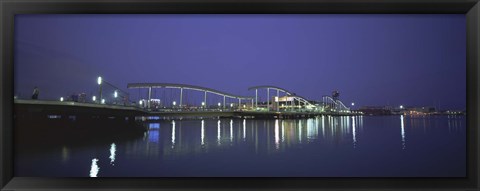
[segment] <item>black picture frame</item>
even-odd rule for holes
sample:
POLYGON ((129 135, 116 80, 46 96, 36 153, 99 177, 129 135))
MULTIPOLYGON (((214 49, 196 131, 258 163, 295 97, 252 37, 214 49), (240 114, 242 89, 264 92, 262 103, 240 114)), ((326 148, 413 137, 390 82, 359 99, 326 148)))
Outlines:
POLYGON ((328 0, 259 0, 255 1, 221 0, 108 0, 101 1, 86 0, 0 0, 1 26, 0 34, 1 48, 0 55, 1 61, 0 74, 1 78, 0 93, 0 186, 3 190, 51 190, 55 189, 68 190, 113 190, 117 189, 138 190, 209 190, 214 189, 241 190, 247 189, 256 190, 276 190, 280 189, 301 190, 305 189, 326 190, 416 190, 421 189, 440 190, 479 190, 479 139, 480 135, 478 130, 480 105, 478 101, 480 89, 479 85, 480 19, 480 5, 479 0, 328 0), (241 14, 263 13, 296 14, 320 14, 325 13, 358 14, 366 13, 381 14, 466 14, 467 26, 467 72, 467 157, 468 173, 467 178, 55 178, 13 177, 13 130, 13 54, 14 16, 18 14, 112 14, 116 13, 132 14, 136 13, 143 14, 159 13, 222 14, 228 13, 241 14))

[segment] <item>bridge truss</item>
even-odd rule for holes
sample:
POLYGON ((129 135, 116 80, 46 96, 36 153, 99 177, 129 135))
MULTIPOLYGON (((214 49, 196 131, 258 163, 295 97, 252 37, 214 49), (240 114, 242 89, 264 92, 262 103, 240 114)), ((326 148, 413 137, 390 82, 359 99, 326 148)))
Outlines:
MULTIPOLYGON (((183 102, 184 96, 184 90, 190 90, 202 92, 204 93, 202 105, 202 108, 207 108, 207 97, 209 93, 223 97, 223 105, 219 103, 219 107, 226 109, 226 98, 229 98, 238 100, 238 109, 241 109, 243 103, 243 109, 254 111, 275 111, 279 112, 281 110, 287 112, 295 112, 299 111, 304 112, 349 112, 350 108, 346 107, 342 101, 333 98, 329 96, 322 96, 322 104, 317 104, 309 100, 290 91, 280 87, 267 85, 255 86, 248 88, 248 90, 255 90, 255 96, 244 96, 231 94, 210 88, 193 85, 170 83, 129 83, 127 86, 128 89, 148 89, 148 100, 152 100, 152 90, 158 88, 171 88, 180 90, 179 104, 179 108, 183 108, 185 106, 183 102), (267 100, 265 105, 265 103, 259 105, 259 90, 266 90, 266 96, 267 100), (250 103, 249 108, 245 108, 246 103, 250 103)), ((148 103, 146 107, 150 107, 148 103)))
POLYGON ((148 100, 152 100, 152 89, 157 88, 172 88, 180 90, 179 107, 184 107, 183 100, 183 90, 190 90, 204 92, 204 100, 202 104, 202 108, 203 107, 207 106, 207 93, 215 94, 223 97, 223 108, 227 107, 226 106, 226 98, 232 98, 238 100, 238 106, 239 108, 243 101, 251 101, 253 106, 253 97, 244 96, 236 95, 209 88, 199 86, 183 84, 167 83, 129 83, 126 88, 132 89, 139 88, 144 89, 148 89, 148 100))

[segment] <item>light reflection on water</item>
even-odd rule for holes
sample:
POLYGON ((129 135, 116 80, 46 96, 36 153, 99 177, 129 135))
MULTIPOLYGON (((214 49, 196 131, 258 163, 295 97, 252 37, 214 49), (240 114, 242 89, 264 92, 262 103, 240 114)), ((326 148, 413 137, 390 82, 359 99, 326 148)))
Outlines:
POLYGON ((246 119, 244 119, 243 122, 243 140, 245 140, 246 136, 246 119))
POLYGON ((99 159, 95 158, 93 159, 92 160, 92 161, 90 173, 90 177, 97 177, 97 175, 99 171, 100 168, 99 168, 97 164, 98 160, 99 159))
POLYGON ((112 143, 110 149, 110 157, 109 155, 111 165, 114 166, 116 151, 116 147, 115 143, 112 143))
MULTIPOLYGON (((207 119, 159 120, 144 123, 148 130, 143 136, 133 140, 111 142, 107 144, 92 146, 79 156, 78 149, 62 145, 58 150, 58 160, 66 168, 75 168, 80 157, 85 164, 78 176, 85 176, 90 169, 89 177, 106 176, 160 176, 181 175, 212 164, 229 165, 224 167, 226 176, 248 169, 250 165, 256 165, 257 173, 272 170, 268 175, 277 176, 281 165, 286 177, 290 173, 298 173, 297 168, 307 170, 326 176, 336 172, 342 172, 343 166, 363 168, 366 160, 376 164, 386 160, 400 160, 403 167, 382 166, 390 170, 400 168, 398 174, 409 172, 414 176, 417 168, 427 168, 423 166, 411 165, 435 159, 436 168, 457 164, 448 160, 462 160, 459 150, 464 143, 465 117, 457 116, 402 116, 322 116, 306 119, 207 119), (310 163, 304 167, 302 162, 287 168, 283 160, 306 161, 310 163), (126 169, 139 168, 134 173, 126 169), (414 169, 403 173, 402 169, 414 169), (428 159, 424 157, 444 156, 428 159), (445 159, 445 163, 438 162, 445 159), (333 172, 327 169, 334 168, 333 172), (262 160, 275 160, 266 162, 262 160), (103 173, 99 173, 101 167, 103 173)), ((352 169, 352 175, 361 176, 370 172, 352 169)), ((215 169, 211 175, 206 172, 205 176, 217 176, 215 169)), ((448 174, 453 169, 447 169, 444 174, 448 174)), ((346 172, 340 175, 351 175, 346 172)), ((385 170, 385 175, 391 173, 385 170)), ((377 176, 383 175, 377 171, 377 176)), ((425 169, 421 172, 429 172, 425 169)))
MULTIPOLYGON (((314 118, 304 119, 281 119, 267 120, 245 119, 213 119, 191 120, 171 120, 172 128, 164 128, 160 124, 160 132, 157 152, 162 153, 158 156, 165 160, 181 158, 189 158, 196 155, 201 156, 206 156, 210 154, 243 148, 249 149, 257 155, 267 154, 272 155, 294 151, 307 145, 322 145, 327 148, 336 148, 342 145, 347 145, 354 150, 365 149, 364 143, 375 137, 364 136, 364 116, 319 116, 314 118), (168 147, 168 141, 172 141, 172 147, 168 147), (172 134, 170 139, 161 135, 167 135, 172 134)), ((383 122, 379 130, 392 129, 392 137, 387 144, 397 145, 400 150, 407 151, 407 133, 418 128, 428 131, 435 127, 435 123, 441 124, 435 117, 426 117, 402 116, 391 116, 379 119, 387 119, 388 123, 383 122), (414 125, 405 125, 409 119, 414 125)), ((449 132, 454 132, 455 125, 460 126, 461 118, 449 118, 443 123, 450 128, 449 132)), ((129 149, 144 150, 141 145, 147 145, 140 139, 127 144, 136 143, 137 147, 129 147, 129 149)), ((375 121, 379 118, 369 117, 369 122, 375 121)), ((160 123, 169 123, 169 121, 160 121, 160 123)), ((377 137, 382 135, 377 133, 377 137)), ((379 142, 380 145, 385 143, 379 142)))
POLYGON ((275 144, 276 150, 278 150, 280 146, 279 137, 279 123, 277 118, 275 121, 275 144))
POLYGON ((203 146, 205 144, 204 140, 205 136, 205 132, 204 121, 203 119, 201 122, 201 145, 203 146))
POLYGON ((404 117, 402 114, 400 118, 401 122, 401 129, 402 145, 402 149, 405 149, 406 148, 405 141, 406 143, 405 139, 405 135, 404 122, 404 117))
MULTIPOLYGON (((182 124, 184 129, 183 133, 177 135, 177 139, 182 141, 181 146, 169 148, 164 147, 159 149, 163 158, 195 155, 220 150, 238 147, 240 145, 254 145, 254 149, 256 153, 267 153, 286 152, 293 150, 299 146, 317 142, 317 143, 329 145, 350 144, 352 149, 357 149, 362 147, 362 141, 357 138, 362 135, 364 116, 318 116, 318 117, 307 119, 284 119, 266 120, 244 119, 217 119, 216 126, 212 124, 215 120, 203 119, 205 120, 181 120, 176 122, 172 120, 173 127, 171 135, 175 135, 175 123, 182 124), (234 137, 243 137, 243 139, 234 139, 234 137), (215 140, 216 144, 208 144, 215 140), (223 126, 226 122, 229 126, 223 126), (319 133, 320 127, 321 129, 321 136, 319 133), (216 132, 212 130, 216 127, 216 132)), ((419 118, 401 115, 397 126, 400 129, 397 135, 399 148, 405 150, 407 144, 405 121, 408 120, 418 123, 417 120, 421 120, 422 129, 424 124, 431 124, 430 120, 434 120, 427 118, 419 118)), ((449 124, 461 123, 458 120, 448 120, 449 124)), ((176 138, 172 136, 172 144, 176 138)), ((410 128, 418 128, 411 125, 410 128)))
POLYGON ((230 120, 230 142, 233 142, 233 120, 230 120))
POLYGON ((352 121, 352 131, 353 143, 353 147, 356 148, 356 127, 355 129, 356 125, 355 118, 353 115, 352 119, 353 123, 352 121))
POLYGON ((175 145, 175 127, 176 125, 174 120, 172 120, 172 134, 171 138, 172 146, 171 145, 172 149, 173 149, 175 145))
POLYGON ((217 125, 217 142, 219 146, 221 143, 221 122, 222 121, 218 120, 217 125))
MULTIPOLYGON (((357 150, 365 149, 364 143, 370 141, 364 135, 364 116, 320 116, 315 118, 303 119, 282 119, 266 120, 244 119, 222 119, 214 120, 210 119, 196 120, 186 120, 172 121, 172 147, 168 149, 167 144, 159 144, 164 146, 156 150, 163 159, 183 157, 191 157, 197 155, 205 155, 209 153, 223 152, 230 149, 235 150, 244 146, 258 155, 265 154, 286 153, 297 150, 298 148, 311 144, 318 144, 334 148, 343 145, 350 145, 350 148, 357 150), (175 134, 175 122, 177 125, 177 134, 175 134), (178 129, 179 123, 183 128, 178 129)), ((427 132, 432 131, 442 126, 439 122, 435 122, 435 117, 426 117, 402 116, 392 116, 393 125, 379 125, 383 128, 392 128, 396 131, 391 140, 399 149, 407 151, 408 133, 417 129, 427 132), (405 125, 409 123, 416 124, 412 126, 405 125)), ((459 130, 460 124, 464 118, 452 118, 447 120, 444 126, 448 126, 448 132, 452 133, 459 130)), ((159 129, 164 134, 168 134, 168 129, 159 129)), ((369 117, 369 121, 375 120, 375 118, 369 117)), ((383 141, 376 144, 386 144, 383 141)), ((144 150, 139 146, 138 151, 144 150)), ((160 142, 162 142, 162 136, 160 136, 160 142)), ((137 144, 140 146, 145 144, 137 144)))
MULTIPOLYGON (((165 129, 150 129, 147 134, 157 139, 148 139, 148 143, 157 143, 165 148, 155 152, 163 152, 164 157, 171 155, 185 155, 206 152, 213 149, 219 149, 233 147, 243 144, 253 144, 256 152, 263 152, 270 153, 278 151, 284 151, 288 148, 293 148, 298 145, 321 141, 327 144, 341 141, 344 142, 349 136, 353 136, 352 147, 357 147, 359 143, 356 137, 360 134, 356 128, 361 125, 358 116, 346 117, 319 116, 319 117, 307 119, 284 119, 266 120, 244 119, 223 119, 213 120, 209 119, 195 120, 171 120, 171 130, 165 129), (171 147, 167 149, 168 144, 162 144, 162 134, 171 134, 171 138, 165 139, 171 141, 171 147), (319 134, 319 128, 321 128, 321 137, 319 134), (216 125, 212 126, 212 122, 216 122, 216 125), (225 123, 229 125, 224 126, 225 123)), ((142 145, 141 142, 135 145, 142 145)))

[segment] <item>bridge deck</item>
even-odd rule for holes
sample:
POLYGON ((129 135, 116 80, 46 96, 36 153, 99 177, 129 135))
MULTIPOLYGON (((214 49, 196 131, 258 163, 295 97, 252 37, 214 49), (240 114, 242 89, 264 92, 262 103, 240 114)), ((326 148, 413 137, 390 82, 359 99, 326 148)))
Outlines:
POLYGON ((290 111, 286 112, 268 111, 231 110, 206 110, 188 111, 184 110, 158 111, 149 111, 133 106, 112 105, 88 103, 83 103, 68 101, 56 101, 34 100, 17 100, 14 101, 17 111, 28 112, 36 111, 37 112, 52 112, 73 114, 78 113, 96 115, 107 115, 144 116, 199 116, 212 117, 216 116, 221 117, 234 117, 238 116, 259 117, 309 117, 319 115, 360 115, 353 113, 344 113, 312 112, 294 112, 290 111))

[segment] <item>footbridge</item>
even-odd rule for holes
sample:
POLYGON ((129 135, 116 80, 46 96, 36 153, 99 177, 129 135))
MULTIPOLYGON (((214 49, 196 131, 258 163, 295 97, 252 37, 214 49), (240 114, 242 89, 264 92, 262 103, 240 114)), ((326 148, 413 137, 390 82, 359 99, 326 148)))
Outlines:
MULTIPOLYGON (((152 90, 156 88, 168 88, 179 89, 180 93, 179 100, 179 104, 178 109, 186 108, 183 102, 184 98, 184 90, 198 91, 204 93, 203 100, 200 107, 206 109, 210 103, 207 103, 207 95, 212 94, 223 97, 223 104, 219 103, 218 108, 226 109, 226 98, 231 98, 239 101, 238 102, 237 108, 239 108, 242 106, 242 103, 249 102, 250 103, 249 107, 253 106, 253 97, 236 95, 224 92, 210 88, 193 85, 184 84, 168 83, 131 83, 127 85, 127 88, 132 89, 138 88, 143 89, 148 89, 148 99, 145 105, 150 108, 150 103, 149 103, 152 99, 152 90)), ((172 105, 176 107, 176 101, 172 105)), ((231 108, 233 107, 233 103, 231 103, 231 108)))
POLYGON ((305 107, 305 109, 310 110, 322 111, 323 109, 316 106, 306 99, 293 93, 292 92, 280 87, 265 85, 255 86, 248 88, 248 90, 255 90, 255 105, 258 109, 258 89, 265 89, 267 96, 267 101, 266 105, 267 107, 267 111, 270 111, 271 106, 274 102, 275 109, 279 112, 282 108, 285 110, 287 109, 294 110, 294 108, 300 108, 305 107), (270 101, 271 96, 270 95, 271 90, 276 91, 276 95, 272 101, 270 101), (279 97, 282 93, 283 97, 279 97))
POLYGON ((131 83, 127 85, 127 89, 144 89, 148 90, 147 98, 140 102, 139 107, 149 111, 164 112, 192 112, 199 111, 206 112, 210 111, 221 112, 240 112, 291 113, 299 112, 312 113, 321 113, 350 112, 350 108, 346 107, 340 100, 327 96, 323 96, 321 101, 311 101, 295 93, 284 88, 270 85, 261 85, 249 87, 248 91, 254 91, 254 96, 241 95, 237 95, 223 91, 211 88, 194 85, 173 83, 131 83), (166 100, 166 97, 156 96, 151 96, 154 89, 178 89, 179 97, 177 93, 172 105, 164 104, 156 105, 152 104, 152 100, 166 100), (202 93, 202 100, 201 104, 195 105, 188 105, 183 101, 189 97, 184 91, 194 91, 202 93), (206 97, 219 96, 223 101, 216 102, 208 101, 206 97), (176 101, 179 101, 178 106, 176 101), (229 99, 227 103, 227 98, 229 99))

